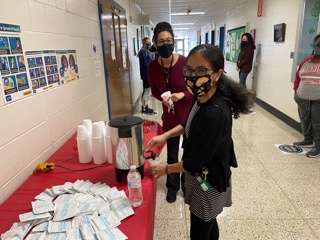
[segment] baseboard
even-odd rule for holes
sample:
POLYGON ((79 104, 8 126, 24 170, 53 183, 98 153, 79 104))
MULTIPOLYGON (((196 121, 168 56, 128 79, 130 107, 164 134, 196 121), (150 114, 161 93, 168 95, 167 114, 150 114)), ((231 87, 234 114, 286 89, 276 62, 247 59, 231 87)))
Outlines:
POLYGON ((256 103, 263 108, 285 123, 299 132, 301 132, 301 127, 300 123, 299 123, 283 113, 270 105, 266 103, 260 99, 259 98, 255 98, 255 103, 256 103))

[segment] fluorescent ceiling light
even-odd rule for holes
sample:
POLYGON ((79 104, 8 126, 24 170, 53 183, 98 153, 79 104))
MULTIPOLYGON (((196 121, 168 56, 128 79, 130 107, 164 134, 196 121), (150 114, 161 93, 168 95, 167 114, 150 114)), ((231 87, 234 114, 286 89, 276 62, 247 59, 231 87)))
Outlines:
POLYGON ((188 28, 173 28, 173 30, 186 30, 190 28, 188 28))
POLYGON ((184 25, 191 25, 194 23, 172 23, 171 25, 173 26, 184 25))
POLYGON ((206 12, 191 12, 189 13, 185 12, 183 13, 171 13, 171 16, 188 15, 201 15, 205 13, 206 12))

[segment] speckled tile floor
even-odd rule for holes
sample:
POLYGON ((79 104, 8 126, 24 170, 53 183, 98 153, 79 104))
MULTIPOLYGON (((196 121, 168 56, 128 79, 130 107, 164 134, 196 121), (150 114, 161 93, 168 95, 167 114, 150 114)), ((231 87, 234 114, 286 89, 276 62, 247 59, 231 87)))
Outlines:
MULTIPOLYGON (((274 240, 311 240, 320 239, 320 158, 308 158, 303 154, 284 154, 276 148, 275 144, 290 144, 303 138, 301 134, 256 104, 254 108, 255 113, 242 116, 238 119, 234 119, 233 126, 233 137, 235 145, 235 149, 239 167, 233 170, 233 204, 230 208, 226 208, 218 217, 221 240, 252 240, 263 239, 274 240)), ((154 240, 189 240, 190 215, 188 206, 184 202, 181 189, 178 193, 176 203, 167 203, 165 199, 166 193, 165 178, 159 178, 156 203, 155 225, 154 240)), ((160 113, 156 116, 142 116, 138 106, 136 114, 146 119, 158 121, 161 125, 161 104, 153 98, 152 107, 160 113)), ((162 159, 166 159, 166 147, 161 154, 162 159)))

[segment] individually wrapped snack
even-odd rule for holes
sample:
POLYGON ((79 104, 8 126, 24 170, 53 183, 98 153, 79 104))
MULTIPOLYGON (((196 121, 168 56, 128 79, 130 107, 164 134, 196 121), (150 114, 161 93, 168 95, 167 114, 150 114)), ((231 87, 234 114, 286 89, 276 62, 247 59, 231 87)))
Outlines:
POLYGON ((56 222, 50 221, 48 226, 48 230, 46 230, 50 233, 54 233, 65 232, 72 227, 72 224, 71 220, 66 220, 68 221, 62 221, 56 222))
POLYGON ((108 199, 110 202, 118 199, 126 198, 126 194, 125 194, 124 190, 119 191, 117 190, 115 191, 109 192, 108 197, 108 199))
POLYGON ((86 240, 96 240, 97 238, 96 233, 93 227, 90 223, 85 223, 80 225, 80 230, 82 238, 86 240))
POLYGON ((95 197, 89 194, 81 193, 76 193, 74 196, 74 200, 76 200, 78 202, 83 202, 94 201, 95 197))
POLYGON ((67 183, 63 183, 65 184, 61 186, 60 190, 66 193, 72 193, 70 194, 74 193, 74 190, 72 189, 73 185, 73 183, 69 182, 65 182, 67 183))
POLYGON ((94 183, 92 183, 89 181, 85 181, 80 187, 78 190, 80 192, 85 193, 89 193, 89 190, 93 184, 94 183))
POLYGON ((67 233, 67 237, 66 240, 82 240, 81 233, 80 234, 80 229, 78 228, 70 228, 72 229, 68 229, 66 233, 67 233))
POLYGON ((82 203, 78 203, 78 210, 77 215, 88 214, 88 215, 92 214, 97 210, 98 204, 94 203, 90 203, 84 202, 82 203))
POLYGON ((90 187, 89 192, 90 194, 95 196, 95 194, 96 196, 95 191, 99 189, 102 184, 99 182, 98 182, 94 184, 90 187))
POLYGON ((121 199, 115 200, 110 203, 110 207, 115 213, 120 220, 120 221, 134 214, 134 211, 128 199, 129 198, 123 198, 121 199))
POLYGON ((53 201, 48 201, 36 200, 38 201, 31 202, 32 208, 34 214, 39 214, 52 211, 54 210, 54 206, 52 202, 53 201))
POLYGON ((102 193, 107 192, 110 188, 111 190, 110 186, 103 184, 96 190, 95 191, 95 195, 98 196, 102 193))
POLYGON ((61 187, 64 185, 60 185, 56 186, 53 186, 52 189, 55 196, 58 196, 65 193, 65 192, 61 190, 61 187))
POLYGON ((81 215, 79 216, 75 216, 72 220, 72 228, 79 228, 81 224, 88 223, 90 223, 91 216, 85 215, 81 215))
POLYGON ((67 236, 67 234, 65 233, 49 233, 47 231, 44 239, 47 240, 65 240, 67 236))
POLYGON ((124 191, 120 191, 115 187, 107 189, 106 190, 102 192, 98 192, 98 195, 102 197, 105 201, 111 201, 119 198, 126 197, 126 193, 125 195, 124 191))
POLYGON ((52 201, 54 197, 53 197, 46 192, 45 191, 41 193, 34 198, 37 200, 50 201, 50 200, 52 201))
POLYGON ((101 240, 125 240, 129 238, 117 228, 112 228, 114 229, 109 229, 102 231, 97 232, 98 239, 101 240))
POLYGON ((74 200, 75 199, 74 195, 70 194, 61 194, 63 195, 59 195, 54 201, 55 205, 56 204, 68 203, 74 200))
POLYGON ((49 223, 50 222, 44 222, 42 223, 41 223, 35 226, 32 230, 32 232, 43 232, 47 231, 49 223))
POLYGON ((24 235, 22 227, 17 227, 12 229, 11 229, 6 232, 1 234, 1 239, 4 240, 19 239, 17 240, 23 239, 24 235))
POLYGON ((60 203, 55 205, 55 213, 53 219, 53 221, 60 221, 74 217, 77 213, 78 209, 76 204, 68 203, 60 203))
POLYGON ((52 188, 48 188, 50 189, 45 189, 47 190, 43 191, 53 198, 57 196, 55 195, 52 188))
POLYGON ((84 182, 83 180, 77 180, 74 184, 73 182, 73 187, 71 188, 77 192, 79 192, 79 190, 81 186, 84 182))
POLYGON ((44 240, 46 235, 46 232, 33 232, 29 234, 26 238, 26 240, 44 240))
POLYGON ((108 229, 117 227, 121 223, 120 221, 113 211, 109 211, 103 215, 94 214, 91 218, 90 223, 91 221, 92 226, 98 231, 100 231, 108 229))
POLYGON ((22 239, 26 236, 29 231, 35 224, 36 220, 31 220, 33 221, 21 222, 15 222, 8 231, 0 235, 2 240, 9 239, 7 240, 18 239, 22 239))
POLYGON ((25 222, 33 220, 43 219, 46 218, 46 219, 51 217, 51 214, 49 213, 35 214, 32 212, 26 212, 28 213, 21 214, 20 213, 19 218, 21 222, 25 222))
POLYGON ((104 204, 98 206, 98 210, 97 208, 99 214, 101 215, 110 211, 111 211, 110 204, 109 202, 105 202, 104 204))

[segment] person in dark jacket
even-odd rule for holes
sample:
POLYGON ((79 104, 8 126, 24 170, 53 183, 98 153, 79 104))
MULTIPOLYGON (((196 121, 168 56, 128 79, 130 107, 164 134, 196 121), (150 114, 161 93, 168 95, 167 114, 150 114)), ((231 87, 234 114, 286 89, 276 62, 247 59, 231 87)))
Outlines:
POLYGON ((246 86, 246 80, 249 73, 251 72, 252 68, 252 64, 254 55, 254 51, 256 47, 254 43, 252 35, 249 33, 244 33, 241 38, 240 51, 237 62, 237 66, 236 69, 239 73, 240 84, 246 86))
POLYGON ((152 60, 151 54, 150 54, 149 50, 151 46, 151 42, 149 37, 146 37, 142 39, 142 43, 143 45, 138 54, 139 58, 140 68, 140 76, 143 82, 143 90, 141 98, 142 106, 142 112, 143 114, 152 115, 156 114, 152 108, 148 108, 151 101, 148 99, 151 97, 150 84, 149 86, 148 76, 147 69, 148 71, 148 66, 152 60))
POLYGON ((194 96, 193 105, 187 117, 182 123, 158 136, 153 137, 148 143, 146 150, 162 144, 169 139, 180 135, 184 135, 182 161, 175 163, 168 163, 152 164, 150 168, 152 175, 157 178, 175 173, 185 172, 185 203, 190 205, 190 240, 217 240, 219 236, 219 230, 216 218, 222 211, 224 207, 230 207, 232 203, 231 167, 238 167, 232 138, 232 117, 238 118, 241 113, 249 113, 253 102, 253 96, 245 87, 227 77, 224 73, 224 57, 220 49, 210 44, 203 44, 192 49, 188 55, 186 65, 183 69, 186 87, 194 96))

